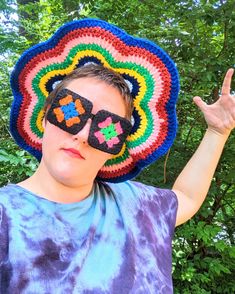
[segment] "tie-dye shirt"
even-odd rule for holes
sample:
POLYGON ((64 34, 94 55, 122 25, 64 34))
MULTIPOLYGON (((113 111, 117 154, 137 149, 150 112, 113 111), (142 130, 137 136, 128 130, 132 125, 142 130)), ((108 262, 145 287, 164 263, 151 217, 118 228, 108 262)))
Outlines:
POLYGON ((65 204, 53 202, 36 195, 17 185, 11 184, 0 189, 0 294, 7 294, 40 294, 62 294, 66 293, 99 294, 103 293, 124 294, 173 293, 172 286, 171 266, 172 260, 171 255, 172 251, 171 246, 175 223, 177 207, 177 200, 175 194, 170 190, 160 189, 134 182, 128 181, 120 184, 101 183, 95 182, 91 195, 80 202, 65 204))

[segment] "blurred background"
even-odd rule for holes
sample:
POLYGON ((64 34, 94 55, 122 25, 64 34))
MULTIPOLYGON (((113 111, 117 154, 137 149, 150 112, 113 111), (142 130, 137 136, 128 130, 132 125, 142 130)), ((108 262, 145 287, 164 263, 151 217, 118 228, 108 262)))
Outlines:
MULTIPOLYGON (((206 129, 206 125, 202 115, 191 100, 195 95, 199 95, 208 103, 213 103, 218 97, 224 75, 228 67, 235 67, 234 45, 235 41, 235 0, 210 1, 206 0, 179 1, 135 0, 92 0, 88 1, 70 0, 0 0, 0 187, 10 182, 16 183, 31 175, 37 166, 37 161, 31 156, 17 147, 12 138, 9 131, 9 115, 12 98, 9 82, 9 78, 15 63, 24 50, 39 42, 47 40, 61 25, 68 21, 91 17, 102 19, 119 26, 130 34, 143 38, 147 38, 155 42, 167 52, 176 63, 180 76, 181 89, 177 106, 179 126, 178 132, 174 145, 167 154, 150 167, 145 169, 136 179, 147 184, 162 187, 171 188, 177 176, 197 147, 206 129)), ((176 294, 201 293, 235 293, 235 285, 234 281, 235 269, 235 132, 232 132, 218 166, 207 198, 200 210, 192 219, 183 225, 177 227, 173 244, 173 281, 176 294)), ((231 88, 235 91, 235 77, 231 88)))

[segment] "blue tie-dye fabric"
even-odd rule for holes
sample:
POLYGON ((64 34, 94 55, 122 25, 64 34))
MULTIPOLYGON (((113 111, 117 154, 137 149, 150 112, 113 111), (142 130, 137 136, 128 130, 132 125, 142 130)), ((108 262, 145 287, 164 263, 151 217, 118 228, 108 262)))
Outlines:
POLYGON ((67 204, 56 203, 40 197, 17 185, 12 184, 0 189, 0 294, 15 294, 19 293, 36 294, 43 293, 62 294, 66 293, 98 294, 105 293, 120 294, 173 293, 171 271, 171 243, 174 230, 177 207, 177 200, 175 195, 172 191, 155 188, 135 182, 126 182, 117 184, 95 183, 90 196, 80 202, 67 204))

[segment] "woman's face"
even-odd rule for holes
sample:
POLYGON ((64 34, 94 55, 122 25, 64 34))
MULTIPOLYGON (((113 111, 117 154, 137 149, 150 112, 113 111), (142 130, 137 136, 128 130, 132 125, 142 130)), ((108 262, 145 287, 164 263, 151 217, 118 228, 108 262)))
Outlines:
MULTIPOLYGON (((48 121, 44 122, 44 134, 42 144, 42 160, 41 162, 53 178, 62 184, 74 187, 91 183, 95 178, 98 172, 107 160, 113 157, 112 155, 91 147, 88 143, 88 136, 91 123, 91 119, 89 119, 83 129, 74 135, 64 131, 58 127, 52 124, 48 121)), ((70 81, 66 88, 84 97, 92 102, 93 106, 92 114, 96 114, 100 110, 106 110, 125 118, 126 112, 126 107, 124 99, 116 88, 104 82, 92 77, 87 77, 70 81)))

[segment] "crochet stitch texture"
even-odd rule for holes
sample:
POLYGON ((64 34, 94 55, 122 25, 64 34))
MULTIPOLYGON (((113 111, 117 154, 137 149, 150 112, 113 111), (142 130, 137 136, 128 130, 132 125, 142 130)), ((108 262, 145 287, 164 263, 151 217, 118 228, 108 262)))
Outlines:
POLYGON ((177 124, 175 104, 177 100, 179 89, 179 79, 177 70, 171 58, 158 46, 150 41, 130 36, 119 28, 104 21, 96 19, 84 19, 65 24, 47 41, 32 47, 23 54, 17 63, 11 77, 11 85, 14 97, 11 111, 10 130, 18 145, 32 154, 39 160, 41 159, 41 146, 43 133, 42 120, 44 114, 42 110, 45 100, 56 82, 60 81, 73 70, 90 62, 97 63, 114 70, 122 75, 130 87, 134 101, 133 122, 132 129, 121 151, 106 163, 104 167, 99 171, 97 179, 112 182, 120 182, 133 178, 145 167, 167 152, 174 140, 176 134, 177 124))

